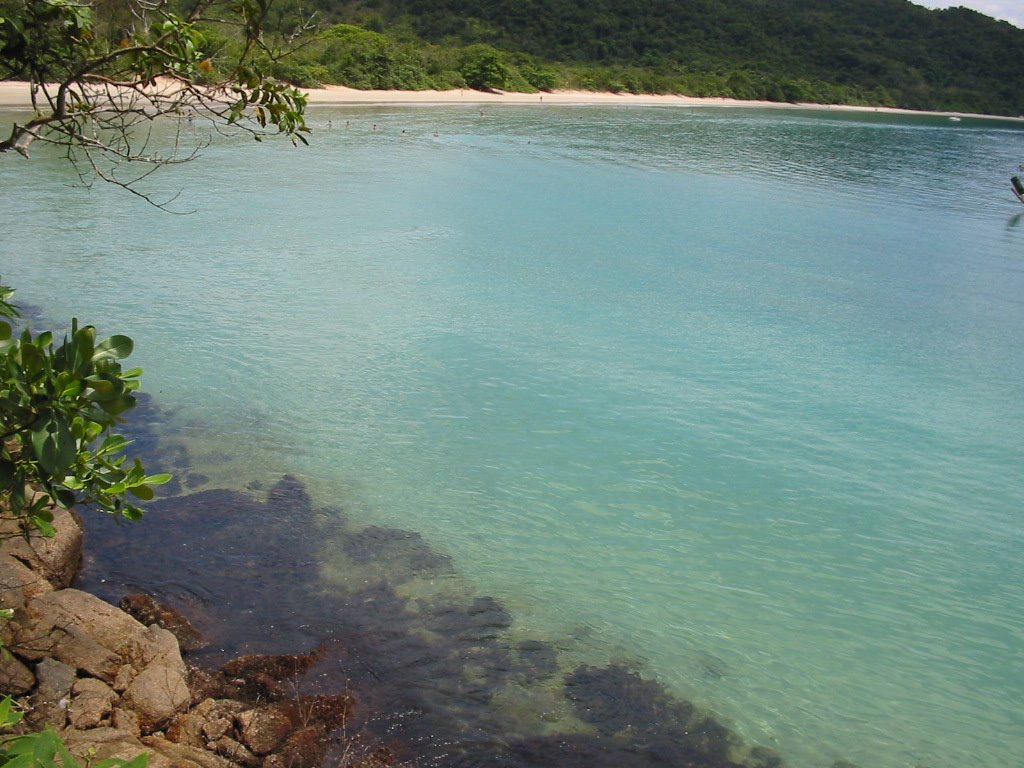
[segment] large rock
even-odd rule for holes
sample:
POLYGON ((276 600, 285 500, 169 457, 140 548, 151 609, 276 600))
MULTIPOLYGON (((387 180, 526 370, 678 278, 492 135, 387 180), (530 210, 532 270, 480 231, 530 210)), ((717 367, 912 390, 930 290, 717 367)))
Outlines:
POLYGON ((153 758, 161 758, 169 760, 169 764, 175 768, 237 768, 230 761, 205 750, 171 742, 159 736, 142 737, 143 744, 151 749, 150 768, 160 768, 153 758))
POLYGON ((313 727, 306 727, 292 733, 279 750, 264 761, 264 766, 274 766, 274 768, 317 768, 326 753, 328 742, 326 735, 321 729, 313 727))
POLYGON ((5 551, 0 554, 0 608, 11 608, 17 610, 23 609, 28 599, 53 590, 52 584, 38 573, 30 568, 22 561, 13 556, 5 547, 5 551))
POLYGON ((43 658, 36 667, 37 687, 31 699, 31 705, 26 718, 32 726, 41 728, 45 725, 51 725, 59 729, 65 725, 72 688, 76 679, 75 668, 69 665, 51 658, 43 658))
POLYGON ((282 744, 296 727, 291 714, 291 708, 278 705, 247 711, 239 714, 237 718, 242 742, 253 752, 258 755, 264 755, 270 753, 282 744))
POLYGON ((122 659, 117 653, 102 645, 80 628, 62 617, 51 612, 33 614, 30 600, 29 617, 20 619, 13 624, 14 636, 9 648, 20 657, 34 661, 46 658, 56 659, 76 669, 80 669, 92 676, 110 682, 114 680, 122 659))
POLYGON ((180 678, 185 675, 185 667, 176 640, 170 632, 155 626, 147 628, 119 609, 90 594, 75 589, 65 589, 36 596, 28 601, 24 613, 15 624, 12 650, 27 660, 37 660, 45 656, 53 657, 108 683, 115 683, 120 690, 134 682, 124 671, 125 664, 132 670, 144 671, 147 666, 155 665, 175 671, 180 678))
POLYGON ((228 736, 224 735, 208 743, 206 747, 213 752, 230 760, 235 764, 250 768, 257 768, 263 761, 255 755, 244 745, 228 736))
POLYGON ((123 698, 124 703, 139 715, 139 723, 143 732, 150 732, 187 707, 190 702, 191 694, 182 672, 171 666, 155 663, 145 668, 134 680, 125 692, 123 698))
POLYGON ((72 690, 72 698, 68 711, 68 719, 72 727, 82 730, 98 727, 110 721, 114 703, 118 697, 114 690, 101 681, 94 678, 80 678, 74 684, 72 690))
POLYGON ((205 698, 192 709, 176 717, 167 730, 167 740, 204 749, 207 743, 231 732, 234 720, 245 708, 242 702, 227 698, 205 698))
POLYGON ((13 696, 19 696, 29 692, 35 687, 36 681, 34 673, 22 662, 12 655, 8 654, 0 654, 0 694, 9 694, 13 696))
POLYGON ((170 667, 178 671, 183 675, 186 673, 186 666, 183 661, 177 639, 169 630, 153 625, 130 637, 120 649, 124 661, 136 669, 142 669, 153 664, 170 667))
POLYGON ((142 735, 138 715, 133 711, 119 707, 114 707, 111 717, 111 724, 113 728, 129 731, 137 737, 142 735))
POLYGON ((119 653, 145 631, 145 626, 124 612, 95 596, 77 589, 62 589, 57 591, 36 597, 29 601, 27 610, 39 620, 46 619, 58 625, 75 626, 107 649, 119 653))
MULTIPOLYGON (((90 761, 97 761, 113 758, 128 760, 132 759, 143 753, 152 752, 139 739, 136 734, 127 729, 108 727, 100 727, 87 730, 65 729, 60 734, 72 754, 83 758, 87 756, 90 761)), ((192 763, 176 762, 165 758, 157 759, 151 754, 148 768, 197 768, 198 764, 192 763)))
MULTIPOLYGON (((199 748, 205 747, 213 732, 211 723, 220 723, 225 721, 230 725, 234 717, 244 709, 244 705, 235 700, 206 698, 188 711, 177 716, 167 729, 166 736, 169 741, 199 748)), ((219 732, 214 738, 224 734, 219 732)))
POLYGON ((50 539, 33 530, 26 536, 21 532, 19 519, 13 518, 0 519, 0 539, 4 539, 4 551, 21 561, 49 582, 55 589, 61 589, 69 586, 77 573, 82 557, 83 536, 80 521, 75 513, 57 506, 50 506, 56 534, 50 539))

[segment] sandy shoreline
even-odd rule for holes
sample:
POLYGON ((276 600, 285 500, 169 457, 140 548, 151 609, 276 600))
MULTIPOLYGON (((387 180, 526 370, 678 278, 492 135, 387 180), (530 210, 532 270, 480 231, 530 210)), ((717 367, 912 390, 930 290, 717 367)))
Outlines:
MULTIPOLYGON (((486 93, 469 89, 441 91, 360 90, 339 86, 327 86, 319 89, 303 89, 309 98, 309 106, 398 105, 504 104, 641 106, 722 107, 763 107, 779 109, 808 109, 832 111, 873 112, 897 114, 928 114, 952 117, 970 117, 1024 122, 1024 117, 1011 117, 952 112, 925 112, 885 107, 870 107, 843 105, 797 104, 761 101, 747 101, 728 98, 696 97, 677 95, 635 94, 580 91, 560 91, 538 94, 510 93, 486 93)), ((0 83, 0 108, 23 109, 31 107, 29 88, 26 82, 4 81, 0 83)))

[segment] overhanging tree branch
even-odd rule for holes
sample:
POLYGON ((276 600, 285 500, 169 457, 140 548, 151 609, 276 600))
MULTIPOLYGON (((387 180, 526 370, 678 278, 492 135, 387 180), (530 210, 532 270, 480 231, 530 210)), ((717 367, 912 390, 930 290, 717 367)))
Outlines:
POLYGON ((229 127, 261 140, 267 133, 284 134, 294 142, 304 142, 306 97, 299 90, 266 77, 258 64, 273 58, 261 35, 271 0, 196 0, 184 16, 175 13, 170 0, 126 0, 99 13, 90 2, 71 0, 0 0, 0 79, 29 79, 35 115, 29 121, 13 123, 9 136, 0 141, 0 153, 14 151, 26 157, 35 141, 64 147, 82 176, 116 183, 155 203, 138 185, 151 171, 119 173, 122 165, 144 165, 153 168, 190 160, 208 141, 200 136, 191 147, 182 140, 181 121, 206 120, 219 130, 229 127), (169 140, 164 146, 146 141, 142 152, 133 148, 133 134, 147 123, 155 124, 172 120, 169 140))

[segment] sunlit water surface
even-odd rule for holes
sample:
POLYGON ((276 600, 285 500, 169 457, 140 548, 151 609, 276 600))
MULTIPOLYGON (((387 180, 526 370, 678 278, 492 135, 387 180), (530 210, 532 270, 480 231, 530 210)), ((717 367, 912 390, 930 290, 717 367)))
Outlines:
MULTIPOLYGON (((312 113, 312 147, 220 138, 198 162, 164 170, 155 183, 191 216, 167 215, 110 188, 71 189, 75 176, 58 160, 3 159, 5 218, 0 274, 50 319, 79 316, 134 336, 147 390, 186 427, 200 468, 220 486, 291 470, 358 519, 420 531, 480 593, 499 597, 515 618, 512 633, 565 639, 581 658, 628 663, 717 713, 751 741, 776 748, 792 766, 826 766, 838 758, 877 768, 1019 765, 1024 745, 1024 210, 1009 192, 1008 176, 1024 158, 1024 130, 1007 123, 792 111, 536 107, 327 109, 312 113)), ((331 541, 320 541, 325 579, 334 573, 331 541)))

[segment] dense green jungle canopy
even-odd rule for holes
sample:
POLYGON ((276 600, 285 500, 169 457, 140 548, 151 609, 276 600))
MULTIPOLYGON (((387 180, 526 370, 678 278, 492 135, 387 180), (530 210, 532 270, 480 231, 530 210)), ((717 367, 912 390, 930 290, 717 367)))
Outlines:
POLYGON ((373 49, 384 76, 350 61, 347 72, 334 55, 297 57, 294 62, 324 66, 321 78, 367 87, 419 87, 460 85, 517 88, 575 87, 646 92, 671 92, 791 101, 870 103, 921 109, 959 110, 1009 115, 1024 115, 1024 30, 968 9, 929 10, 904 0, 313 0, 320 23, 346 22, 359 26, 366 34, 349 29, 340 34, 373 49))
MULTIPOLYGON (((828 103, 866 104, 1024 116, 1024 30, 965 8, 932 11, 903 0, 273 0, 264 27, 270 42, 264 68, 272 75, 303 87, 332 83, 361 88, 469 88, 531 91, 567 88, 828 103)), ((231 58, 232 40, 221 31, 209 32, 207 46, 212 67, 231 58)), ((94 0, 99 17, 128 0, 94 0)), ((0 10, 17 6, 62 0, 0 0, 0 10)), ((170 0, 186 9, 190 0, 170 0)))

